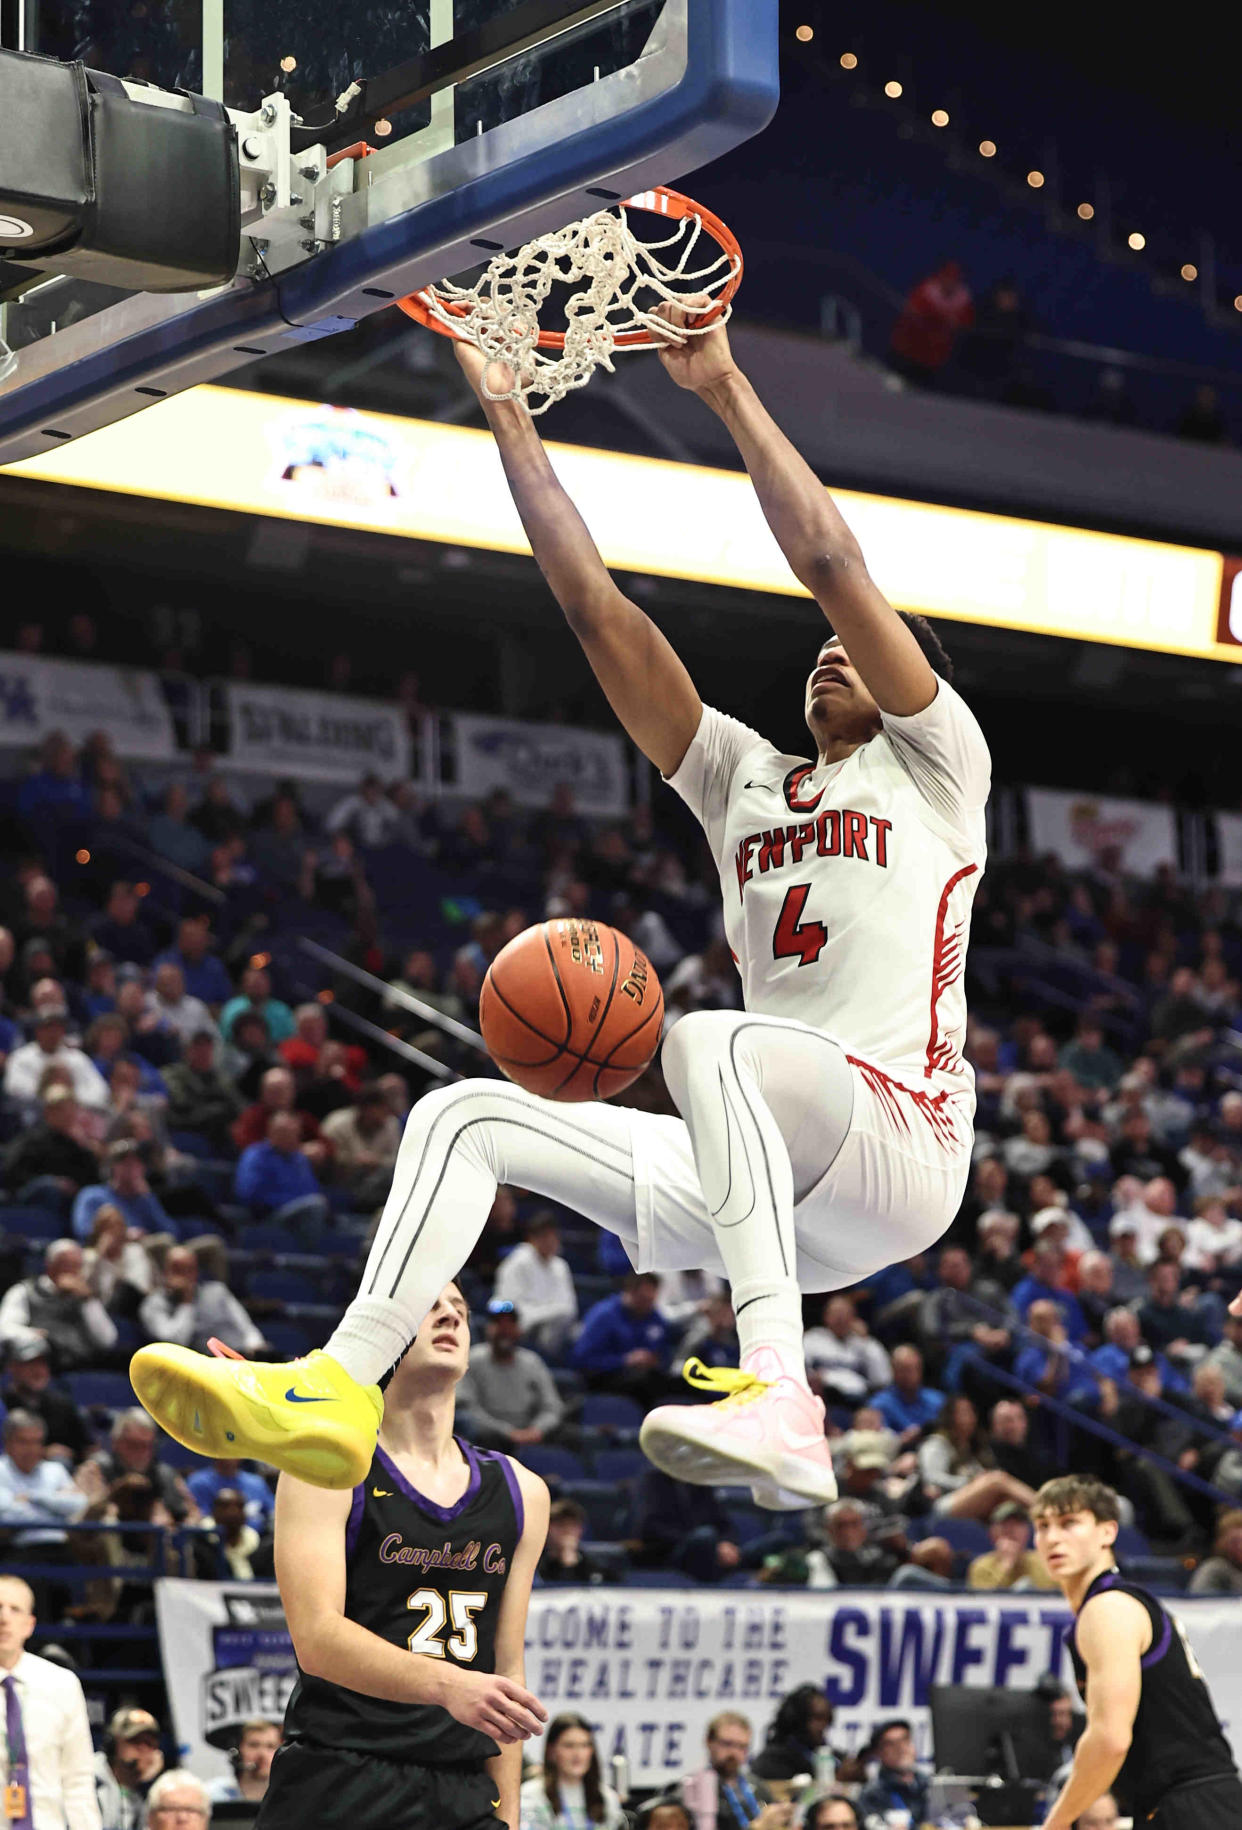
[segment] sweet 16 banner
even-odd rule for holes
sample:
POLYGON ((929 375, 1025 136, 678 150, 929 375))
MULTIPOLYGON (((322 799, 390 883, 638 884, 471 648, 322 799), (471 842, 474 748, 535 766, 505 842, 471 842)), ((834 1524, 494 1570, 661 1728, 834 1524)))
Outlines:
POLYGON ((93 732, 106 729, 121 756, 138 760, 170 760, 175 754, 174 726, 156 674, 152 671, 52 659, 16 653, 0 653, 0 745, 33 745, 54 731, 62 731, 77 745, 93 732))
MULTIPOLYGON (((979 1595, 843 1590, 825 1592, 662 1591, 541 1589, 532 1596, 527 1635, 527 1682, 552 1715, 574 1709, 594 1724, 604 1760, 621 1754, 637 1787, 659 1786, 702 1763, 706 1723, 722 1707, 747 1715, 759 1743, 782 1697, 798 1683, 822 1684, 835 1706, 834 1745, 849 1749, 867 1740, 877 1722, 893 1714, 910 1719, 922 1757, 932 1757, 928 1689, 936 1683, 1031 1689, 1046 1671, 1072 1681, 1063 1642, 1072 1616, 1059 1598, 1033 1594, 979 1595)), ((292 1649, 275 1587, 166 1580, 158 1585, 157 1603, 162 1652, 175 1732, 187 1765, 206 1778, 223 1774, 241 1722, 254 1715, 279 1718, 296 1674, 292 1649)), ((1177 1610, 1236 1751, 1242 1757, 1242 1661, 1237 1656, 1237 1600, 1178 1600, 1177 1610)))

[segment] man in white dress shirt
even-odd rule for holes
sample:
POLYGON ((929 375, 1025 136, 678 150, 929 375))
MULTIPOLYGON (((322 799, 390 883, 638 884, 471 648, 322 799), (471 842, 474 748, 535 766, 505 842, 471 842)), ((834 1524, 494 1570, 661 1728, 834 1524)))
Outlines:
POLYGON ((24 1650, 35 1625, 32 1590, 18 1577, 0 1574, 0 1689, 3 1693, 5 1734, 0 1738, 0 1778, 7 1830, 102 1830, 95 1790, 92 1740, 82 1688, 75 1674, 24 1650))
POLYGON ((533 1215, 526 1229, 526 1239, 503 1259, 497 1271, 494 1294, 497 1298, 512 1302, 522 1318, 523 1341, 539 1350, 555 1354, 565 1345, 578 1320, 578 1303, 572 1273, 566 1260, 559 1255, 560 1233, 551 1210, 542 1210, 533 1215))

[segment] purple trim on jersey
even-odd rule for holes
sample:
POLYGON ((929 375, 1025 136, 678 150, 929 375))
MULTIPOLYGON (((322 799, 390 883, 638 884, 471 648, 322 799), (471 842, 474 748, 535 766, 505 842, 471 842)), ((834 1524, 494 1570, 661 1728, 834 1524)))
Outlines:
MULTIPOLYGON (((1168 1651, 1173 1630, 1172 1619, 1168 1611, 1157 1602, 1162 1620, 1160 1637, 1140 1660, 1141 1669, 1146 1670, 1161 1660, 1168 1651)), ((1121 1571, 1113 1570, 1096 1579, 1090 1587, 1081 1606, 1098 1594, 1115 1587, 1121 1579, 1121 1571)), ((1077 1618, 1067 1637, 1068 1644, 1077 1652, 1076 1634, 1077 1618)))
POLYGON ((345 1548, 347 1559, 354 1554, 361 1527, 364 1509, 366 1481, 353 1490, 350 1512, 348 1518, 345 1537, 345 1548))
POLYGON ((377 1445, 376 1456, 402 1493, 422 1510, 439 1523, 446 1524, 455 1519, 477 1495, 481 1482, 481 1472, 476 1453, 472 1445, 462 1439, 454 1437, 466 1460, 470 1470, 470 1477, 465 1492, 454 1505, 446 1507, 419 1493, 382 1448, 377 1445))
POLYGON ((1172 1634, 1172 1621, 1168 1611, 1161 1607, 1163 1624, 1160 1639, 1140 1660, 1141 1669, 1145 1670, 1161 1660, 1168 1651, 1172 1634))
POLYGON ((499 1453, 495 1458, 500 1463, 510 1494, 515 1514, 518 1542, 521 1538, 524 1530, 524 1503, 520 1487, 510 1457, 499 1453))

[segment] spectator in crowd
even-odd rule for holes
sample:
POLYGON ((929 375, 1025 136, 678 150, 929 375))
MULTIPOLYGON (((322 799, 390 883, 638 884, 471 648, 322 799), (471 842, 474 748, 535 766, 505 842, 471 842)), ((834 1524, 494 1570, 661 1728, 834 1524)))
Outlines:
POLYGON ((469 1419, 469 1434, 483 1446, 510 1450, 544 1442, 557 1433, 564 1419, 564 1407, 545 1362, 532 1350, 520 1345, 522 1322, 516 1306, 506 1298, 494 1298, 489 1302, 485 1341, 471 1348, 468 1368, 458 1389, 458 1408, 469 1419))
POLYGON ((1060 1242, 1049 1233, 1037 1241, 1031 1252, 1032 1270, 1013 1290, 1013 1304, 1021 1320, 1027 1321, 1032 1304, 1042 1301, 1050 1302, 1057 1312, 1069 1340, 1078 1346, 1087 1334, 1086 1321, 1082 1311, 1066 1282, 1066 1255, 1060 1242))
POLYGON ((243 1801, 259 1804, 266 1795, 270 1780, 272 1763, 283 1742, 283 1729, 280 1723, 256 1716, 243 1722, 238 1730, 236 1750, 230 1757, 234 1775, 213 1781, 208 1789, 212 1805, 243 1801))
POLYGON ((521 1785, 520 1802, 522 1830, 562 1830, 571 1825, 594 1826, 596 1830, 626 1830, 628 1820, 616 1792, 603 1781, 600 1760, 591 1726, 583 1716, 566 1712, 551 1719, 544 1740, 542 1772, 521 1785))
POLYGON ((7 1537, 7 1556, 19 1562, 66 1562, 68 1538, 64 1527, 82 1517, 89 1499, 62 1460, 47 1455, 47 1432, 41 1416, 21 1409, 9 1411, 4 1421, 4 1452, 0 1459, 0 1529, 7 1537))
MULTIPOLYGON (((406 955, 399 975, 388 981, 391 992, 409 994, 450 1018, 461 1021, 466 1012, 462 1000, 453 991, 442 989, 434 955, 425 949, 417 948, 406 955)), ((408 1011, 399 998, 385 995, 384 1010, 390 1013, 403 1034, 411 1034, 426 1027, 423 1021, 416 1013, 408 1011)))
POLYGON ((211 1819, 211 1801, 206 1787, 195 1775, 184 1769, 172 1769, 163 1773, 153 1784, 147 1798, 147 1830, 186 1830, 191 1823, 207 1828, 211 1819))
POLYGON ((182 870, 201 875, 209 861, 211 846, 201 831, 189 818, 189 797, 184 784, 173 782, 165 790, 162 810, 151 819, 148 826, 148 841, 152 850, 182 870))
POLYGON ((1224 1198, 1217 1196, 1198 1197, 1194 1203, 1194 1216, 1189 1225, 1183 1263, 1187 1270, 1209 1275, 1222 1270, 1234 1270, 1242 1265, 1242 1220, 1230 1215, 1224 1198))
POLYGON ((139 1233, 168 1231, 170 1227, 169 1217, 159 1199, 150 1188, 140 1145, 131 1139, 123 1138, 109 1145, 106 1152, 107 1181, 83 1188, 76 1197, 73 1208, 73 1227, 76 1238, 83 1241, 89 1239, 95 1217, 103 1206, 119 1209, 128 1227, 139 1233))
POLYGON ((1042 1299, 1032 1303, 1027 1316, 1028 1343, 1017 1356, 1013 1369, 1016 1377, 1049 1397, 1066 1403, 1083 1394, 1090 1396, 1094 1391, 1095 1381, 1084 1356, 1069 1342, 1059 1303, 1042 1299))
POLYGON ((581 1506, 572 1498, 561 1498, 551 1502, 546 1545, 538 1566, 539 1579, 545 1583, 564 1583, 579 1586, 596 1586, 608 1580, 605 1569, 582 1548, 582 1540, 587 1526, 587 1515, 581 1506))
POLYGON ((240 992, 226 1002, 221 1012, 219 1022, 220 1033, 226 1041, 232 1040, 235 1025, 243 1013, 259 1014, 263 1019, 271 1042, 278 1045, 295 1034, 295 1026, 292 1011, 288 1004, 273 997, 270 975, 261 967, 252 965, 242 973, 240 992))
POLYGON ((57 1067, 66 1070, 74 1097, 80 1105, 94 1111, 106 1110, 109 1099, 107 1083, 82 1048, 66 1039, 69 1011, 63 1003, 46 1006, 36 1012, 33 1024, 33 1040, 14 1049, 5 1062, 3 1087, 5 1095, 33 1110, 39 1097, 48 1068, 57 1067))
POLYGON ((242 1101, 232 1083, 216 1064, 217 1036, 213 1028, 199 1028, 186 1041, 184 1059, 165 1068, 163 1076, 168 1095, 167 1122, 171 1131, 195 1133, 220 1155, 231 1151, 231 1126, 242 1110, 242 1101))
POLYGON ((1102 1027, 1097 1017, 1088 1011, 1080 1016, 1074 1039, 1063 1046, 1058 1057, 1059 1066, 1070 1071, 1078 1085, 1090 1091, 1111 1091, 1117 1084, 1124 1070, 1123 1061, 1105 1041, 1102 1027))
POLYGON ((244 1468, 239 1460, 222 1458, 196 1470, 187 1477, 186 1486, 196 1505, 205 1517, 213 1513, 217 1494, 223 1487, 234 1489, 242 1496, 247 1520, 262 1537, 272 1529, 274 1521, 274 1492, 260 1473, 244 1468))
POLYGON ((967 1570, 967 1583, 970 1588, 984 1590, 1017 1589, 1053 1590, 1056 1586, 1041 1557, 1031 1547, 1031 1529, 1027 1511, 1016 1502, 1008 1501, 996 1508, 987 1522, 993 1549, 973 1559, 967 1570))
POLYGON ((495 1296, 509 1299, 521 1314, 524 1338, 543 1353, 556 1357, 563 1349, 578 1319, 577 1297, 571 1269, 560 1253, 560 1235, 554 1214, 546 1209, 536 1212, 527 1223, 524 1241, 505 1256, 498 1269, 495 1282, 495 1296))
POLYGON ((250 1359, 267 1350, 261 1331, 226 1284, 216 1279, 201 1279, 199 1257, 187 1246, 176 1245, 166 1251, 158 1286, 142 1303, 139 1313, 142 1326, 149 1340, 173 1342, 205 1353, 213 1336, 250 1359))
MULTIPOLYGON (((319 1071, 323 1054, 329 1039, 327 1019, 324 1006, 316 1001, 299 1005, 294 1012, 295 1033, 279 1044, 278 1053, 280 1058, 299 1078, 300 1087, 319 1071)), ((339 1044, 343 1051, 343 1082, 348 1093, 356 1093, 360 1088, 366 1065, 366 1052, 357 1046, 339 1044)))
POLYGON ((1020 1224, 1018 1215, 996 1208, 981 1215, 978 1224, 979 1247, 976 1261, 975 1280, 977 1292, 986 1299, 991 1290, 1011 1294, 1024 1273, 1024 1268, 1016 1249, 1020 1224))
POLYGON ((1115 1300, 1119 1305, 1142 1301, 1146 1293, 1146 1267, 1139 1250, 1139 1223, 1132 1211, 1115 1214, 1109 1224, 1110 1256, 1112 1264, 1112 1292, 1115 1300))
POLYGON ((18 1135, 5 1152, 3 1164, 3 1184, 20 1200, 37 1200, 40 1194, 50 1192, 60 1205, 66 1203, 86 1184, 94 1181, 99 1171, 95 1153, 79 1138, 80 1107, 69 1085, 51 1084, 41 1097, 39 1121, 18 1135))
POLYGON ((59 906, 59 891, 49 877, 37 870, 26 879, 24 886, 25 913, 18 931, 22 983, 29 985, 37 977, 53 972, 58 978, 81 979, 84 963, 84 948, 79 930, 66 919, 59 906), (41 963, 36 967, 36 956, 40 957, 41 963))
POLYGON ((857 1809, 864 1822, 874 1815, 883 1822, 888 1813, 904 1811, 912 1825, 921 1825, 929 1816, 929 1788, 926 1780, 918 1773, 913 1736, 909 1722, 896 1718, 882 1723, 873 1736, 871 1747, 878 1763, 876 1773, 861 1790, 857 1800, 857 1809))
POLYGON ((629 1274, 619 1294, 603 1298, 588 1311, 571 1353, 572 1362, 592 1389, 606 1389, 632 1396, 646 1408, 662 1399, 669 1390, 668 1369, 672 1345, 669 1325, 657 1308, 659 1278, 648 1271, 629 1274))
MULTIPOLYGON (((1242 1316, 1226 1314, 1223 1339, 1211 1349, 1204 1363, 1218 1368, 1224 1380, 1227 1402, 1242 1410, 1242 1316)), ((0 1325, 4 1313, 0 1307, 0 1325)))
POLYGON ((60 1239, 49 1244, 44 1255, 44 1272, 9 1287, 0 1303, 0 1340, 21 1344, 33 1339, 45 1345, 60 1372, 95 1364, 110 1354, 117 1341, 116 1326, 86 1281, 83 1248, 73 1239, 60 1239))
POLYGON ((358 848, 378 848, 392 842, 401 818, 398 808, 387 797, 379 777, 373 773, 366 773, 356 790, 340 799, 329 812, 324 823, 328 835, 346 832, 358 848))
POLYGON ((269 1118, 266 1139, 244 1150, 236 1167, 234 1188, 237 1201, 248 1208, 256 1219, 290 1227, 312 1241, 330 1221, 330 1211, 307 1153, 301 1146, 299 1120, 292 1112, 276 1111, 269 1118))
POLYGON ((205 1002, 187 992, 183 973, 180 967, 170 960, 165 960, 154 968, 151 988, 145 995, 145 1011, 163 1028, 175 1034, 182 1048, 186 1047, 194 1035, 204 1030, 215 1035, 210 1012, 205 1002))
POLYGON ((690 1810, 696 1830, 735 1830, 744 1825, 750 1830, 784 1830, 791 1820, 790 1807, 776 1804, 766 1783, 749 1768, 752 1733, 751 1721, 739 1712, 726 1709, 714 1716, 708 1725, 706 1736, 707 1765, 683 1777, 676 1788, 677 1795, 690 1810))
POLYGON ((141 1830, 145 1816, 145 1798, 150 1786, 165 1768, 161 1731, 157 1719, 144 1709, 129 1706, 116 1710, 107 1723, 104 1748, 94 1758, 95 1791, 103 1830, 141 1830))
POLYGON ((1078 1300, 1087 1325, 1085 1344, 1090 1347, 1098 1346, 1103 1337, 1105 1321, 1108 1313, 1115 1304, 1113 1285, 1113 1264, 1107 1253, 1093 1249, 1084 1253, 1078 1265, 1078 1300))
POLYGON ((908 380, 927 386, 936 385, 949 361, 960 333, 971 328, 975 320, 975 306, 960 263, 950 258, 914 286, 907 297, 892 333, 890 347, 891 365, 908 380))
POLYGON ((89 795, 77 770, 77 759, 73 746, 63 731, 53 731, 44 738, 39 751, 39 766, 22 784, 18 792, 17 807, 19 817, 24 824, 32 826, 48 818, 87 818, 90 812, 89 795))
POLYGON ((160 1502, 177 1525, 198 1523, 199 1513, 181 1477, 158 1457, 156 1428, 145 1411, 137 1406, 115 1414, 109 1435, 109 1447, 94 1452, 85 1466, 97 1469, 101 1484, 106 1489, 126 1475, 140 1475, 151 1483, 160 1502))
POLYGON ((85 1698, 78 1676, 50 1660, 25 1650, 35 1626, 35 1593, 29 1584, 16 1575, 2 1574, 0 1578, 0 1673, 5 1691, 7 1763, 12 1780, 12 1767, 21 1760, 26 1766, 27 1797, 19 1801, 16 1792, 6 1806, 6 1819, 18 1830, 33 1823, 40 1830, 102 1830, 94 1783, 92 1739, 85 1698))
POLYGON ((165 964, 175 965, 181 973, 186 994, 199 1000, 211 1010, 219 1010, 232 995, 232 986, 226 969, 214 950, 209 922, 206 916, 196 915, 183 918, 178 924, 176 945, 160 954, 155 961, 157 968, 165 964))
POLYGON ((803 1830, 860 1830, 860 1823, 854 1803, 844 1794, 834 1793, 815 1801, 807 1808, 802 1821, 803 1830))
MULTIPOLYGON (((317 1145, 319 1123, 310 1112, 299 1107, 297 1080, 292 1070, 284 1064, 268 1068, 262 1075, 258 1099, 242 1112, 233 1127, 232 1136, 238 1150, 243 1151, 265 1140, 272 1115, 278 1112, 292 1113, 297 1118, 299 1139, 303 1147, 317 1145)), ((328 1153, 322 1146, 307 1149, 308 1158, 316 1165, 323 1163, 328 1153)))
POLYGON ((1005 1398, 994 1403, 989 1420, 989 1446, 994 1464, 1021 1484, 1035 1491, 1057 1472, 1054 1465, 1040 1450, 1031 1444, 1029 1416, 1025 1405, 1013 1398, 1005 1398))
POLYGON ((49 1352, 43 1340, 32 1337, 11 1342, 6 1349, 6 1379, 0 1394, 0 1402, 9 1414, 19 1411, 39 1417, 44 1426, 46 1451, 49 1458, 59 1460, 71 1466, 83 1456, 93 1440, 86 1420, 70 1397, 53 1384, 49 1352))
POLYGON ((260 1533, 247 1521, 245 1501, 236 1488, 226 1486, 218 1489, 212 1515, 203 1520, 204 1528, 214 1530, 218 1537, 220 1552, 231 1578, 235 1581, 254 1580, 255 1572, 252 1560, 260 1547, 260 1533))
POLYGON ((323 1120, 321 1135, 330 1150, 335 1177, 348 1191, 354 1206, 363 1212, 379 1206, 386 1199, 401 1140, 401 1126, 388 1108, 383 1092, 374 1082, 360 1088, 355 1103, 330 1112, 323 1120))
POLYGON ((873 1533, 866 1508, 855 1499, 840 1498, 825 1509, 824 1524, 826 1561, 838 1585, 846 1587, 887 1586, 898 1565, 898 1558, 873 1533))
POLYGON ((151 1290, 153 1279, 152 1260, 141 1241, 131 1235, 120 1208, 106 1203, 96 1210, 84 1258, 84 1275, 91 1292, 115 1318, 135 1316, 140 1302, 151 1290))
POLYGON ((1242 1594, 1242 1510, 1233 1509, 1222 1512, 1217 1521, 1212 1555, 1205 1559, 1192 1574, 1188 1587, 1191 1594, 1242 1594))
POLYGON ((918 1448, 918 1465, 924 1493, 934 1513, 989 1520, 998 1505, 1010 1500, 1027 1509, 1034 1501, 1034 1491, 995 1465, 990 1445, 972 1401, 961 1394, 946 1398, 935 1429, 918 1448))
POLYGON ((820 1782, 835 1774, 845 1779, 862 1778, 861 1769, 855 1770, 848 1757, 833 1751, 828 1739, 834 1719, 833 1706, 822 1687, 813 1683, 801 1683, 783 1698, 767 1730, 765 1745, 753 1761, 752 1770, 766 1781, 790 1782, 804 1776, 820 1782))
POLYGON ((95 944, 111 954, 118 962, 127 962, 146 968, 153 963, 157 949, 151 930, 141 915, 141 902, 131 882, 121 880, 113 883, 109 889, 103 913, 91 923, 91 935, 95 944))
POLYGON ((893 1368, 886 1349, 872 1337, 857 1313, 854 1298, 840 1291, 826 1298, 819 1326, 805 1331, 803 1346, 809 1384, 830 1404, 858 1405, 870 1394, 890 1383, 893 1368))
POLYGON ((895 1432, 904 1445, 912 1443, 940 1416, 945 1397, 941 1391, 925 1386, 923 1382, 924 1364, 922 1355, 916 1347, 903 1343, 892 1354, 892 1383, 875 1394, 871 1401, 886 1426, 895 1432))
POLYGON ((190 823, 202 836, 209 846, 215 846, 244 834, 247 824, 247 817, 243 807, 234 797, 225 778, 217 774, 211 774, 202 785, 202 797, 190 816, 190 823))
POLYGON ((1208 1353, 1212 1337, 1204 1317, 1193 1304, 1182 1297, 1179 1264, 1160 1258, 1148 1268, 1148 1299, 1139 1307, 1138 1318, 1144 1340, 1155 1350, 1163 1353, 1179 1371, 1186 1373, 1208 1353))
MULTIPOLYGON (((631 1505, 631 1521, 625 1538, 635 1567, 675 1568, 703 1583, 717 1582, 743 1566, 743 1551, 733 1539, 728 1517, 715 1489, 681 1482, 650 1465, 643 1468, 634 1484, 631 1505)), ((746 1561, 753 1565, 763 1560, 751 1543, 746 1561)))
POLYGON ((709 1367, 738 1367, 740 1357, 740 1348, 732 1304, 728 1295, 721 1293, 707 1298, 701 1306, 700 1312, 688 1326, 678 1345, 676 1356, 676 1370, 684 1377, 685 1363, 693 1357, 709 1367))
POLYGON ((1078 1817, 1075 1830, 1118 1830, 1120 1819, 1116 1798, 1110 1793, 1106 1793, 1078 1817))

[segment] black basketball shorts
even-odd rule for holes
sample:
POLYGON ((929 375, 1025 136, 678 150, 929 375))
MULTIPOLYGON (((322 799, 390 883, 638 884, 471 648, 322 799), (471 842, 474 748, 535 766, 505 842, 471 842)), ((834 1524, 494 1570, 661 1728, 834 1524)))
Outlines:
POLYGON ((498 1817, 496 1788, 482 1765, 443 1767, 410 1765, 297 1741, 282 1748, 274 1760, 269 1788, 258 1815, 256 1830, 496 1830, 504 1821, 498 1817))
POLYGON ((1148 1818, 1136 1814, 1134 1830, 1242 1830, 1242 1780, 1227 1777, 1219 1780, 1185 1786, 1167 1795, 1148 1818))

